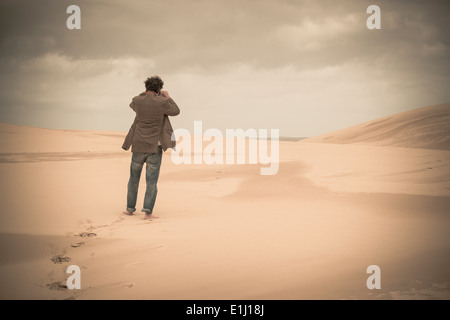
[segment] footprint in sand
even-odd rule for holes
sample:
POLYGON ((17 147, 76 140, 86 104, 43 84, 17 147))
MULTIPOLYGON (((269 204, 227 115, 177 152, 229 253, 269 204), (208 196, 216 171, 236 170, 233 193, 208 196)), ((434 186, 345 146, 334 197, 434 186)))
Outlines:
POLYGON ((50 290, 64 291, 68 289, 68 287, 60 281, 57 281, 50 284, 47 284, 47 288, 48 286, 50 290))
POLYGON ((76 243, 72 243, 71 246, 72 247, 76 247, 74 248, 79 247, 85 244, 85 242, 80 242, 76 243))
POLYGON ((56 263, 60 264, 64 262, 68 262, 72 259, 71 258, 66 256, 61 255, 57 255, 51 258, 51 260, 55 263, 56 263))
POLYGON ((112 223, 114 224, 122 222, 125 218, 124 216, 119 216, 118 219, 117 219, 112 223))
POLYGON ((94 236, 98 235, 92 232, 81 232, 78 236, 85 238, 87 237, 91 238, 89 237, 96 237, 94 236))

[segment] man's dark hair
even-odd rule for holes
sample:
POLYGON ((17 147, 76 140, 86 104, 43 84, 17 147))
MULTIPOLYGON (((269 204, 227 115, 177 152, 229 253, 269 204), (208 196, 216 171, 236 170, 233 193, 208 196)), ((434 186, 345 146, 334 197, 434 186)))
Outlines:
POLYGON ((164 83, 162 79, 158 76, 152 76, 145 81, 145 86, 147 91, 152 91, 158 94, 163 87, 164 83))

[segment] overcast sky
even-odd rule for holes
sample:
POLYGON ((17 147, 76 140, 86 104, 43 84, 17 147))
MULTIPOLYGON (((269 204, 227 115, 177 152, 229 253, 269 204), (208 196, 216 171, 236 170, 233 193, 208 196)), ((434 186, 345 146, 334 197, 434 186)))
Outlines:
POLYGON ((192 130, 193 120, 203 120, 203 129, 250 128, 278 128, 282 136, 312 136, 402 111, 450 101, 450 35, 450 1, 380 1, 346 0, 339 1, 295 0, 226 0, 221 1, 203 0, 126 1, 112 0, 68 1, 36 0, 32 1, 0 0, 0 122, 60 129, 128 130, 134 115, 128 105, 132 97, 144 91, 143 81, 149 76, 159 74, 165 82, 165 87, 180 107, 182 114, 173 120, 173 127, 192 130), (66 28, 67 6, 75 4, 81 8, 81 30, 70 30, 66 28), (368 30, 366 9, 371 3, 381 7, 381 30, 368 30))

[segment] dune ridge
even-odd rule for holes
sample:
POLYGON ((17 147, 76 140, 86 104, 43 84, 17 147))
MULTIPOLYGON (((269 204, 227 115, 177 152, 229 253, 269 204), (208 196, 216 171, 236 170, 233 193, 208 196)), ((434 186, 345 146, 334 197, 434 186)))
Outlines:
POLYGON ((300 142, 338 143, 338 144, 361 143, 382 146, 386 146, 450 150, 450 103, 429 106, 387 116, 350 127, 303 140, 300 142))

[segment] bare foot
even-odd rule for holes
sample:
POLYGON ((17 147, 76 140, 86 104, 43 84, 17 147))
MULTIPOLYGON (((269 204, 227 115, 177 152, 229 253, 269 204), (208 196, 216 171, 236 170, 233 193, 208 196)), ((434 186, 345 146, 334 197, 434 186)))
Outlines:
POLYGON ((146 213, 144 219, 145 220, 151 220, 159 218, 160 217, 155 216, 152 214, 146 213))
POLYGON ((127 215, 133 215, 133 212, 126 211, 122 212, 127 215))

